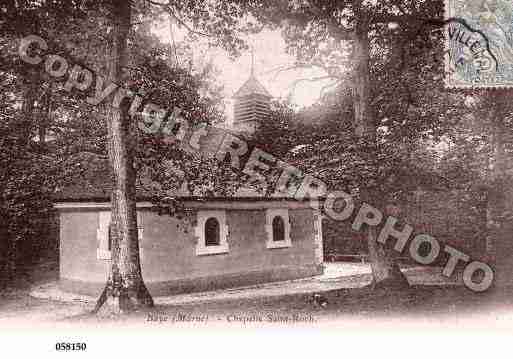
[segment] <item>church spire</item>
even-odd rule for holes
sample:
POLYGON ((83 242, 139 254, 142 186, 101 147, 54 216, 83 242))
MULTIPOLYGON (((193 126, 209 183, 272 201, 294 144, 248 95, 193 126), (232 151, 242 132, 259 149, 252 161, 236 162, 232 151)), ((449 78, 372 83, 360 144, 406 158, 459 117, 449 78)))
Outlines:
POLYGON ((255 57, 254 48, 251 44, 250 50, 251 60, 250 75, 248 79, 235 93, 233 97, 236 98, 240 98, 252 95, 259 95, 267 97, 271 98, 271 96, 261 83, 257 79, 255 75, 255 57))
POLYGON ((254 67, 255 63, 254 58, 254 48, 252 44, 251 46, 251 69, 250 76, 253 77, 254 77, 254 67))
POLYGON ((254 48, 252 45, 250 49, 251 59, 251 65, 249 78, 234 95, 234 125, 237 130, 252 132, 256 129, 261 121, 265 121, 269 116, 270 110, 270 102, 271 96, 264 87, 257 79, 255 75, 255 57, 254 48))

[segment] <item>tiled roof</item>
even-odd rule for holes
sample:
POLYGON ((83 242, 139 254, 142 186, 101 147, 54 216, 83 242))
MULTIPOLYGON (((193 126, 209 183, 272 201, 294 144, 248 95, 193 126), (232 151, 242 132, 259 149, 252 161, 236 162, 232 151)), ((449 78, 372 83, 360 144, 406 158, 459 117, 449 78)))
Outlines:
POLYGON ((262 84, 258 81, 254 75, 252 74, 250 77, 233 96, 235 98, 239 98, 255 94, 263 95, 267 97, 272 97, 262 84))
MULTIPOLYGON (((55 202, 82 201, 105 201, 109 200, 112 189, 112 178, 107 160, 91 154, 81 153, 74 158, 74 170, 69 176, 66 184, 56 190, 52 197, 55 202)), ((264 194, 255 190, 250 186, 241 186, 234 195, 227 196, 227 198, 239 199, 250 198, 265 198, 264 194)), ((139 178, 136 187, 136 195, 139 200, 144 200, 153 197, 156 193, 152 193, 146 179, 139 178), (144 186, 142 182, 147 183, 144 186)), ((208 199, 209 198, 197 193, 191 194, 187 189, 185 183, 180 190, 174 191, 173 196, 180 197, 195 197, 208 199)))
POLYGON ((69 199, 98 198, 109 198, 111 190, 111 178, 109 171, 108 161, 93 155, 85 154, 78 154, 73 160, 73 169, 67 178, 66 183, 56 189, 54 196, 54 200, 69 199))
MULTIPOLYGON (((113 179, 111 175, 108 160, 90 153, 79 153, 72 160, 73 169, 70 173, 65 184, 55 190, 53 197, 53 201, 70 200, 77 200, 75 201, 98 199, 109 199, 111 194, 113 179)), ((144 198, 151 197, 152 193, 141 185, 140 179, 136 185, 137 198, 144 198)))

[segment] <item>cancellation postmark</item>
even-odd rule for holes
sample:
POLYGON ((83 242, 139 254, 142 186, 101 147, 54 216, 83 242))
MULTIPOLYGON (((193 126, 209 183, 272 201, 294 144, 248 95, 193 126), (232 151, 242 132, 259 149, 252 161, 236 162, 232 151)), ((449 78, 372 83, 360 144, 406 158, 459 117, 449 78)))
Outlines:
POLYGON ((446 29, 445 78, 446 86, 453 88, 508 88, 513 87, 513 3, 509 0, 445 0, 447 25, 446 29))

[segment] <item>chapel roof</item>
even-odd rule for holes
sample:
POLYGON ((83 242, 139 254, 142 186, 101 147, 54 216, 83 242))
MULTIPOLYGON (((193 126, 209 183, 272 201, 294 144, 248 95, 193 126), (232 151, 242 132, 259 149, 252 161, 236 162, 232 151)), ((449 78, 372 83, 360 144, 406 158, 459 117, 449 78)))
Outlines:
POLYGON ((272 97, 262 84, 258 80, 252 72, 249 78, 236 92, 233 97, 236 98, 240 98, 257 94, 258 95, 262 95, 268 97, 272 97))
MULTIPOLYGON (((113 178, 110 174, 110 170, 108 162, 105 158, 89 153, 79 153, 72 160, 74 164, 73 169, 69 175, 65 184, 55 190, 52 197, 54 202, 89 202, 93 201, 100 202, 110 200, 112 189, 113 178)), ((186 183, 181 188, 168 195, 178 198, 191 198, 207 200, 218 199, 223 198, 233 200, 241 200, 245 199, 258 200, 281 200, 288 196, 277 198, 270 198, 248 185, 241 186, 233 195, 225 195, 217 194, 211 197, 196 193, 192 193, 188 191, 186 183)), ((153 191, 149 178, 143 174, 137 177, 136 186, 136 196, 138 201, 149 200, 156 197, 157 192, 153 191)))

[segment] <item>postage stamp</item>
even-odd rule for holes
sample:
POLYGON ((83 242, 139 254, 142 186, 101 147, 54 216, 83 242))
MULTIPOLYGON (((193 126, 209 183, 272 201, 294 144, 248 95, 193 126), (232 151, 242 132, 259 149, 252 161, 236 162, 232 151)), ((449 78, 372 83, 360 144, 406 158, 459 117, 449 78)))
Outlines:
POLYGON ((513 87, 513 3, 509 0, 445 0, 447 25, 446 30, 445 77, 446 86, 456 88, 506 88, 513 87))

